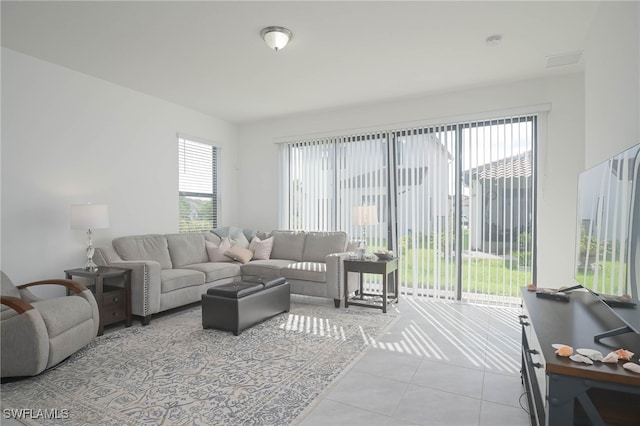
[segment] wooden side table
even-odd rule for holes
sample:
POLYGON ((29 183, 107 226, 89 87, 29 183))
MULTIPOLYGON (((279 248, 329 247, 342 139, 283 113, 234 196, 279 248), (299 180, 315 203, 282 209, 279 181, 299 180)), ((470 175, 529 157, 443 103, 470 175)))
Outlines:
POLYGON ((98 307, 100 315, 98 335, 102 335, 104 331, 104 326, 122 321, 126 321, 126 327, 130 327, 132 323, 131 306, 131 269, 121 268, 105 267, 99 266, 96 271, 92 271, 82 268, 70 269, 64 271, 67 279, 72 279, 73 276, 85 277, 93 280, 93 284, 89 283, 86 286, 94 293, 98 307))
POLYGON ((387 305, 393 302, 398 303, 399 299, 398 264, 398 258, 388 260, 344 260, 345 304, 345 309, 352 305, 382 309, 383 313, 387 313, 387 305), (364 293, 363 278, 363 273, 379 274, 383 276, 382 291, 382 295, 373 293, 364 293), (359 273, 359 292, 355 297, 349 298, 348 292, 347 279, 349 272, 355 272, 359 273), (364 296, 371 297, 381 297, 381 302, 380 304, 365 300, 364 296), (389 292, 389 279, 390 275, 393 283, 393 291, 389 292))

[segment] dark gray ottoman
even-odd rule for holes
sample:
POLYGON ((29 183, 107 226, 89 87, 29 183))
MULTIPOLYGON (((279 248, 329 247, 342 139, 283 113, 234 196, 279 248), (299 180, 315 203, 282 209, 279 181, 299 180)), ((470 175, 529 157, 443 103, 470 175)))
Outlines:
POLYGON ((277 314, 290 311, 290 285, 283 277, 267 281, 254 283, 244 282, 238 282, 219 286, 208 289, 206 294, 202 294, 202 323, 204 329, 211 328, 222 330, 231 331, 237 336, 244 330, 277 314))

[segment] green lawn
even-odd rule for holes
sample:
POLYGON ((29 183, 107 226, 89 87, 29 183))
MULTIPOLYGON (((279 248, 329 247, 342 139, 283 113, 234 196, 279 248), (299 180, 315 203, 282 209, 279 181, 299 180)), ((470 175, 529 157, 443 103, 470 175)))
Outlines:
POLYGON ((602 262, 595 270, 591 270, 586 273, 582 272, 577 275, 577 280, 585 287, 601 293, 610 294, 618 294, 618 290, 616 285, 611 284, 620 281, 624 282, 625 277, 624 272, 626 269, 626 264, 621 262, 602 262))
MULTIPOLYGON (((516 266, 510 268, 503 259, 487 258, 463 258, 462 267, 462 283, 464 292, 500 296, 519 296, 521 287, 532 283, 532 271, 520 269, 516 266)), ((423 290, 435 290, 439 288, 454 291, 457 282, 456 271, 456 262, 452 259, 449 263, 441 256, 438 250, 425 248, 421 249, 406 249, 405 253, 401 255, 399 268, 401 281, 405 286, 423 290)))

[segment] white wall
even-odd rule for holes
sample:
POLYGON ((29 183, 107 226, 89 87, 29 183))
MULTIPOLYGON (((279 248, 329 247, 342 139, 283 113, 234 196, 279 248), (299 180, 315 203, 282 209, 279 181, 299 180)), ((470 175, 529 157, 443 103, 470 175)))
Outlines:
POLYGON ((582 170, 584 154, 584 80, 581 73, 566 76, 554 77, 394 102, 347 109, 298 115, 240 126, 239 131, 239 156, 242 160, 239 166, 240 209, 237 223, 266 230, 278 227, 278 149, 274 141, 281 138, 318 133, 337 133, 380 126, 402 125, 407 122, 441 122, 457 116, 474 117, 548 103, 552 105, 545 127, 540 135, 538 210, 538 285, 557 287, 573 280, 577 174, 582 170))
POLYGON ((588 168, 629 147, 640 142, 640 2, 601 2, 588 34, 588 40, 585 55, 585 101, 586 145, 585 166, 588 168))
POLYGON ((109 244, 113 237, 132 234, 178 232, 177 167, 177 132, 205 139, 222 148, 221 183, 224 196, 221 215, 223 224, 236 216, 236 126, 174 104, 3 48, 2 53, 2 192, 1 226, 2 230, 2 269, 16 282, 54 277, 64 277, 63 269, 83 266, 86 233, 70 229, 70 204, 86 202, 107 203, 110 210, 110 229, 95 231, 94 246, 109 244))

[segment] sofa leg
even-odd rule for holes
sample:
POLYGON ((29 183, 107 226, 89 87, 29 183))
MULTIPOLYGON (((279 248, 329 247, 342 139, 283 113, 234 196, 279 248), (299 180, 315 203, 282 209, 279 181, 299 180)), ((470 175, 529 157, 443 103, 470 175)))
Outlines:
POLYGON ((339 308, 340 306, 340 304, 341 300, 339 299, 334 299, 334 302, 335 308, 339 308))
POLYGON ((150 324, 151 318, 152 315, 146 315, 148 316, 143 316, 141 319, 141 324, 144 326, 146 326, 150 324))

